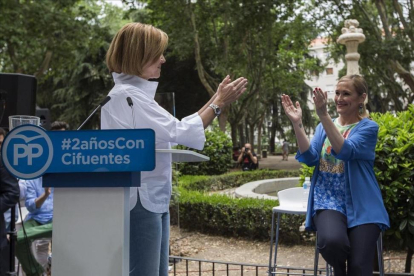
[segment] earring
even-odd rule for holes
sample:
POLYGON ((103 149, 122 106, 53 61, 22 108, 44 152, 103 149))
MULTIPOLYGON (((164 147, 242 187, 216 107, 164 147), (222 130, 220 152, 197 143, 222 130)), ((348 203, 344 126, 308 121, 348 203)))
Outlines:
POLYGON ((359 114, 362 115, 363 111, 363 104, 360 104, 359 107, 359 114))

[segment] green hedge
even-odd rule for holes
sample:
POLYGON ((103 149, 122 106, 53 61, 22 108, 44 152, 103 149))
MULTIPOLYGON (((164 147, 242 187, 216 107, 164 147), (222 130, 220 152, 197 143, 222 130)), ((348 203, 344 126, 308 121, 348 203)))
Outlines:
MULTIPOLYGON (((211 159, 209 161, 205 162, 184 163, 180 164, 179 169, 182 174, 189 175, 213 175, 226 173, 231 168, 232 164, 232 142, 230 138, 216 126, 215 128, 213 125, 212 130, 205 131, 206 141, 203 150, 197 150, 191 149, 191 150, 207 156, 211 159)), ((182 146, 177 146, 178 149, 189 149, 189 148, 182 146)))
POLYGON ((376 113, 372 115, 373 120, 379 124, 378 142, 376 148, 375 173, 383 195, 385 206, 390 217, 391 227, 386 234, 393 239, 397 239, 402 246, 414 250, 414 187, 413 183, 414 171, 414 105, 410 105, 408 111, 400 112, 395 115, 389 113, 381 114, 376 113))
MULTIPOLYGON (((231 198, 227 196, 218 194, 208 194, 207 191, 215 191, 219 189, 225 189, 238 186, 251 181, 272 178, 290 177, 299 176, 299 171, 275 171, 260 170, 256 171, 242 172, 231 173, 219 176, 184 176, 180 177, 179 186, 179 195, 178 200, 173 201, 170 208, 171 216, 171 222, 176 224, 178 219, 177 209, 179 208, 180 218, 180 227, 210 234, 247 238, 261 240, 269 240, 270 230, 271 224, 272 208, 278 205, 278 201, 248 198, 231 198)), ((289 215, 283 216, 281 220, 280 235, 282 243, 298 243, 302 238, 298 230, 304 220, 304 216, 289 215)))

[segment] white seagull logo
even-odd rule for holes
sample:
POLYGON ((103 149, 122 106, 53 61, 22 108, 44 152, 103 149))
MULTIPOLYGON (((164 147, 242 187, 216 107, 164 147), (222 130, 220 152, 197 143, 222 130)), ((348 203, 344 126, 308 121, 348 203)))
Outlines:
POLYGON ((13 139, 17 139, 18 138, 22 139, 27 143, 28 143, 36 139, 44 137, 41 135, 34 136, 32 137, 28 137, 23 135, 17 134, 19 135, 15 135, 13 138, 13 139))

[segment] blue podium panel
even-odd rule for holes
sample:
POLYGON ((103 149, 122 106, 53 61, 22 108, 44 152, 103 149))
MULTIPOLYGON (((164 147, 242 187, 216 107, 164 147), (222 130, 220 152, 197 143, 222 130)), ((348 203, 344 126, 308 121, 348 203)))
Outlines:
POLYGON ((72 131, 46 131, 40 127, 32 125, 25 125, 15 128, 5 137, 2 149, 2 157, 4 165, 15 177, 23 179, 35 179, 46 173, 83 173, 92 172, 96 173, 152 171, 155 167, 155 132, 151 129, 104 130, 72 131))
POLYGON ((58 187, 63 188, 72 187, 76 188, 85 187, 140 187, 141 173, 139 172, 111 172, 93 173, 87 172, 83 173, 82 172, 78 173, 61 173, 43 174, 43 187, 58 187))

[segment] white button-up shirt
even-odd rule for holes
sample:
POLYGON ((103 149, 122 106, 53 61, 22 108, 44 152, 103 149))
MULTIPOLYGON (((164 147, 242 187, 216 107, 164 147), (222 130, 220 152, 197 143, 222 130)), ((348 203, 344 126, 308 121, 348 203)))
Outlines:
MULTIPOLYGON (((149 128, 155 130, 156 145, 156 149, 170 149, 172 144, 179 144, 201 150, 204 146, 205 138, 203 123, 198 113, 189 116, 184 118, 180 121, 174 117, 157 103, 154 99, 158 83, 150 81, 131 75, 112 73, 115 83, 115 85, 109 94, 111 100, 102 108, 101 115, 101 129, 114 129, 149 128), (126 99, 128 97, 132 98, 134 113, 131 109, 126 99), (133 113, 135 122, 134 126, 133 113)), ((145 209, 157 213, 163 213, 168 211, 171 194, 172 169, 171 164, 171 154, 161 153, 156 153, 156 165, 155 170, 141 173, 141 185, 138 189, 141 203, 145 209)), ((130 210, 136 205, 137 199, 137 188, 131 188, 130 210)))

